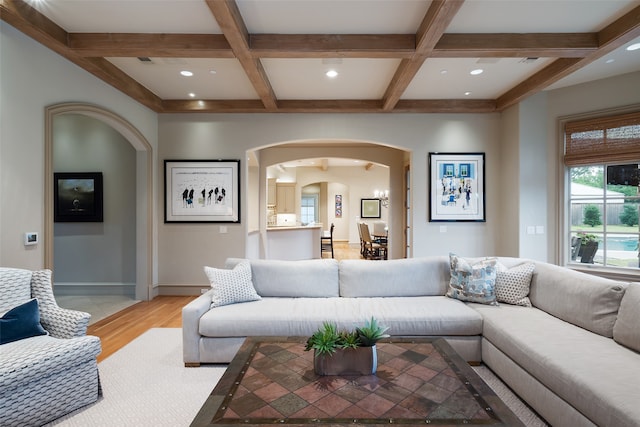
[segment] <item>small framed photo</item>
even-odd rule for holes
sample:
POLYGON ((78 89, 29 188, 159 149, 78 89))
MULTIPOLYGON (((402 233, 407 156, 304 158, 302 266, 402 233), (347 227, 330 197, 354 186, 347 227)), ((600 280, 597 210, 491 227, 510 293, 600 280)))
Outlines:
POLYGON ((381 218, 381 203, 380 199, 374 199, 361 199, 361 218, 381 218))
POLYGON ((446 221, 466 221, 485 222, 485 186, 484 182, 485 174, 485 153, 429 153, 429 173, 430 177, 429 196, 429 221, 433 222, 446 221))
POLYGON ((74 172, 70 173, 54 173, 54 222, 103 222, 103 177, 101 172, 91 172, 79 173, 74 172))
POLYGON ((165 223, 185 223, 189 222, 200 223, 209 222, 232 223, 240 223, 240 160, 165 160, 165 223))
POLYGON ((37 245, 39 241, 37 232, 26 232, 24 236, 24 245, 26 246, 37 245))

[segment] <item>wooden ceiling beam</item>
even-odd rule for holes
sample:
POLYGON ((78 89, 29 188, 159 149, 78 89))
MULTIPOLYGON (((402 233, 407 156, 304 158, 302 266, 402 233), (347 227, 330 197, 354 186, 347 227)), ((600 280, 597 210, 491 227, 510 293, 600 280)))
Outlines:
POLYGON ((383 109, 390 112, 395 106, 406 89, 417 73, 428 56, 432 51, 448 26, 464 2, 464 0, 433 0, 416 34, 416 50, 413 56, 410 58, 402 60, 393 77, 383 97, 383 109))
POLYGON ((597 50, 599 45, 597 33, 543 33, 509 34, 501 33, 487 34, 466 33, 462 34, 444 34, 440 39, 431 53, 431 57, 438 58, 478 58, 495 57, 499 58, 514 57, 583 57, 597 50))
POLYGON ((640 6, 638 6, 600 31, 598 33, 599 46, 597 50, 582 58, 564 58, 558 59, 523 82, 508 91, 496 100, 498 110, 501 111, 544 89, 550 85, 567 76, 640 36, 640 6))
POLYGON ((207 4, 212 12, 231 48, 236 57, 244 69, 248 77, 261 100, 268 111, 275 111, 277 108, 277 102, 276 97, 260 60, 252 57, 249 46, 249 34, 239 10, 234 0, 206 0, 207 4))
POLYGON ((0 4, 0 18, 43 45, 114 87, 154 111, 159 112, 161 102, 160 98, 109 62, 102 58, 85 58, 76 54, 73 50, 68 47, 68 33, 52 21, 23 1, 9 0, 3 0, 0 4))
POLYGON ((252 34, 250 38, 251 52, 255 58, 340 58, 344 57, 351 58, 408 58, 413 56, 415 52, 415 35, 409 34, 364 34, 360 35, 352 34, 252 34))
POLYGON ((167 113, 258 113, 263 113, 268 112, 261 100, 254 100, 166 100, 162 101, 162 112, 167 113))
POLYGON ((68 45, 76 54, 87 57, 161 57, 184 58, 235 58, 233 52, 225 37, 220 34, 162 34, 130 33, 70 33, 68 37, 68 45))

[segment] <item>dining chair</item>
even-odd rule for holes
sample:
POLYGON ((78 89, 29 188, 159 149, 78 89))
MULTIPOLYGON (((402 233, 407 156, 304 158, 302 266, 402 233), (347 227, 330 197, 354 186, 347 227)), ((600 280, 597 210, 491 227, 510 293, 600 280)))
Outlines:
POLYGON ((334 225, 332 222, 329 232, 329 236, 325 236, 324 233, 321 237, 321 257, 323 252, 330 252, 331 254, 331 258, 334 258, 333 236, 334 230, 334 225))

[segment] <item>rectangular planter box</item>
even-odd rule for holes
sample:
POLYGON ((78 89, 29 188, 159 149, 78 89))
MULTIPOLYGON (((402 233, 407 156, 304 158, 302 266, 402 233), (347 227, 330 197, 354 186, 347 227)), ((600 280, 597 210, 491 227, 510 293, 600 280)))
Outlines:
POLYGON ((334 353, 330 355, 320 355, 314 352, 314 370, 317 375, 371 375, 375 374, 377 366, 377 357, 376 346, 370 347, 361 347, 345 349, 339 349, 334 353))

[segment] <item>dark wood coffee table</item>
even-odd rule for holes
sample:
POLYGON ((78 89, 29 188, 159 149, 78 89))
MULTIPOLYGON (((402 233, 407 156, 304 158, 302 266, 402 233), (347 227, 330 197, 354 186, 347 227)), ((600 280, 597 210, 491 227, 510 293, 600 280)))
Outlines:
POLYGON ((208 426, 325 425, 376 425, 385 424, 418 425, 463 425, 523 426, 519 420, 444 339, 393 338, 378 343, 378 370, 376 375, 364 376, 316 376, 313 370, 313 352, 304 352, 305 337, 253 337, 247 339, 193 421, 191 426, 208 426))

